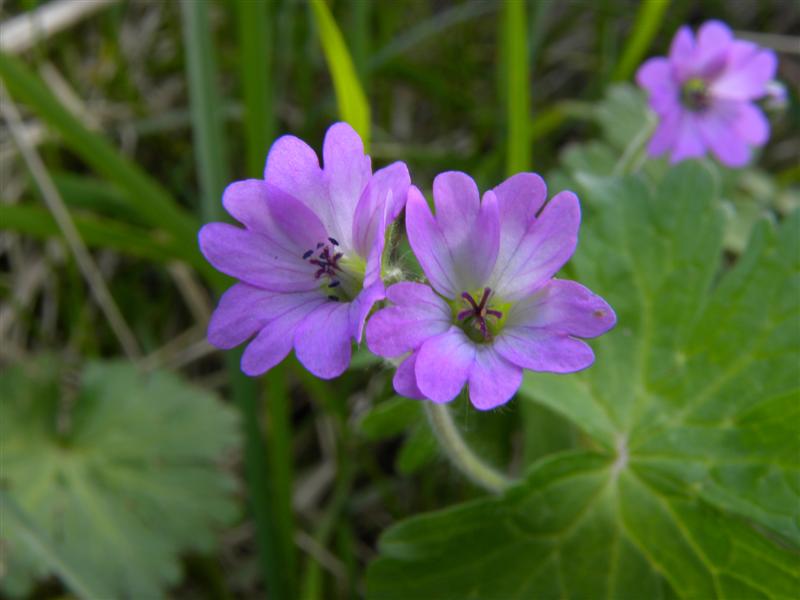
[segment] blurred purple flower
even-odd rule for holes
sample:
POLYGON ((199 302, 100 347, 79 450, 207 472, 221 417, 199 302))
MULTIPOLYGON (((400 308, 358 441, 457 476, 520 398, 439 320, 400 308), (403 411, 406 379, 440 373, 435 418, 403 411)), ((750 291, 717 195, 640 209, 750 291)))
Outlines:
POLYGON ((718 21, 708 21, 700 27, 696 39, 688 26, 681 27, 673 39, 669 56, 649 59, 638 69, 637 83, 648 92, 650 105, 659 117, 659 124, 649 144, 648 153, 655 156, 670 151, 672 163, 688 158, 704 156, 708 149, 726 166, 737 167, 746 164, 750 157, 750 146, 764 145, 769 138, 769 124, 763 113, 752 101, 767 95, 769 82, 775 77, 777 61, 774 53, 751 42, 734 39, 728 26, 718 21))
POLYGON ((222 198, 226 210, 246 228, 220 223, 206 224, 199 233, 200 250, 215 268, 239 280, 221 298, 208 326, 209 343, 225 350, 236 346, 255 336, 242 355, 242 370, 250 376, 261 375, 284 359, 293 346, 300 362, 317 377, 330 378, 340 375, 350 363, 352 338, 360 342, 365 320, 374 303, 386 297, 380 271, 387 227, 404 207, 410 180, 406 165, 399 162, 373 173, 358 134, 345 122, 330 126, 323 144, 324 168, 320 168, 316 152, 300 139, 284 135, 274 143, 268 155, 264 179, 238 181, 227 187, 222 198))
POLYGON ((396 283, 386 291, 390 305, 374 314, 367 325, 367 344, 374 353, 387 357, 405 357, 394 376, 395 391, 408 397, 427 398, 438 403, 451 401, 467 383, 471 402, 478 409, 487 410, 508 402, 520 386, 524 369, 562 373, 573 372, 590 366, 595 358, 590 347, 573 336, 596 337, 614 326, 616 318, 612 308, 601 298, 576 282, 552 278, 575 250, 581 213, 577 197, 571 192, 559 192, 538 215, 547 198, 544 181, 534 173, 517 174, 480 198, 476 183, 466 174, 448 171, 434 180, 435 218, 418 188, 410 187, 406 210, 406 226, 411 246, 432 286, 409 282, 396 283))

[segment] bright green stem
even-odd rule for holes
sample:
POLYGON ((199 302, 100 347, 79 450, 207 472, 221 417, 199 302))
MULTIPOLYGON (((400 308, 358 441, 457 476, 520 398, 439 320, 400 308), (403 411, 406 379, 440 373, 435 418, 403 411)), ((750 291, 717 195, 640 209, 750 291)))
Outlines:
POLYGON ((628 79, 641 62, 658 30, 659 26, 662 22, 662 18, 669 5, 669 0, 646 0, 640 2, 635 21, 631 28, 632 33, 628 40, 622 56, 612 76, 613 81, 623 81, 628 79))
POLYGON ((493 493, 500 493, 512 483, 509 478, 484 462, 471 450, 464 440, 454 422, 448 406, 425 401, 424 405, 431 428, 441 447, 452 464, 468 478, 476 484, 493 493))

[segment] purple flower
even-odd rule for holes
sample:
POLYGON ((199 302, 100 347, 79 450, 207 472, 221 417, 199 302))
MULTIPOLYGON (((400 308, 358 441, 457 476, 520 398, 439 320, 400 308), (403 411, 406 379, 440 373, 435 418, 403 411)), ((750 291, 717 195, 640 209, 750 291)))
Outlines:
POLYGON ((659 124, 649 144, 648 151, 651 156, 670 151, 672 163, 688 158, 704 156, 708 149, 724 164, 733 167, 743 166, 750 158, 750 146, 764 145, 769 137, 769 122, 752 101, 767 95, 767 84, 774 78, 777 65, 776 54, 751 42, 734 39, 728 26, 718 21, 709 21, 701 26, 696 38, 687 26, 680 27, 673 40, 668 58, 651 58, 638 69, 636 82, 648 92, 650 105, 659 117, 659 124))
POLYGON ((394 388, 404 396, 429 399, 439 403, 451 401, 467 383, 472 404, 482 411, 506 403, 521 385, 523 369, 567 373, 589 367, 595 358, 590 347, 575 337, 594 337, 608 331, 617 319, 609 304, 576 282, 552 278, 575 251, 581 211, 577 197, 571 192, 559 192, 541 211, 546 199, 546 186, 538 174, 519 173, 484 195, 482 202, 475 182, 464 173, 450 172, 439 175, 434 182, 435 218, 418 188, 410 187, 406 210, 406 226, 411 246, 432 286, 409 282, 396 283, 386 291, 390 305, 374 314, 367 326, 367 344, 374 353, 387 357, 405 357, 394 376, 394 388))
POLYGON ((242 371, 251 376, 262 374, 283 360, 293 346, 300 363, 320 378, 337 377, 349 366, 352 338, 360 342, 365 320, 374 303, 386 297, 380 271, 387 227, 404 207, 410 180, 406 165, 398 162, 374 173, 358 134, 345 122, 330 126, 323 145, 324 168, 320 168, 316 152, 295 136, 283 136, 274 143, 268 155, 264 178, 234 182, 225 190, 222 201, 227 211, 246 228, 216 222, 204 226, 199 233, 200 247, 206 259, 220 271, 240 280, 223 295, 209 323, 208 338, 213 345, 227 350, 255 336, 242 355, 242 371))

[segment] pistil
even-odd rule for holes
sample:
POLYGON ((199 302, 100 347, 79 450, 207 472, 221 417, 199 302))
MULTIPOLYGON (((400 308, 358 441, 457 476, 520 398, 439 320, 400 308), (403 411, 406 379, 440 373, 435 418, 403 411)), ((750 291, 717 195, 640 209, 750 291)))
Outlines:
POLYGON ((461 311, 457 314, 457 320, 462 321, 472 319, 476 328, 481 332, 484 340, 490 339, 492 335, 487 324, 486 317, 491 316, 501 320, 503 315, 502 312, 487 307, 489 298, 491 294, 491 289, 486 286, 479 301, 476 302, 475 298, 468 292, 464 292, 460 295, 469 304, 469 308, 461 311))

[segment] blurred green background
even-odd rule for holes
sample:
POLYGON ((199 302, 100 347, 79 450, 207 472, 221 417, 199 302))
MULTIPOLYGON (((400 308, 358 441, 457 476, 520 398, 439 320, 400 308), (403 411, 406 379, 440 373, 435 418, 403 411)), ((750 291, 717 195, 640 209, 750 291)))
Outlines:
MULTIPOLYGON (((3 121, 0 130, 0 429, 2 514, 0 588, 4 597, 261 598, 345 598, 362 596, 364 567, 375 555, 376 536, 393 521, 480 494, 441 461, 416 404, 392 397, 390 374, 366 353, 357 353, 352 370, 334 382, 315 381, 292 359, 257 382, 239 374, 237 352, 218 352, 205 343, 205 327, 216 297, 230 282, 207 266, 195 246, 200 223, 223 218, 220 193, 231 180, 260 176, 268 148, 276 136, 291 132, 319 150, 325 129, 339 118, 351 121, 368 143, 374 166, 403 159, 422 190, 443 170, 467 170, 484 190, 520 169, 546 173, 553 193, 569 181, 577 142, 609 136, 647 118, 641 94, 627 85, 644 57, 665 53, 678 26, 723 19, 740 35, 777 50, 788 104, 771 115, 773 138, 730 196, 745 196, 746 208, 732 206, 726 247, 735 258, 758 215, 787 212, 796 200, 800 150, 797 85, 800 80, 800 10, 793 0, 516 1, 357 0, 323 3, 294 0, 84 1, 1 1, 0 30, 3 121)), ((515 404, 479 417, 464 406, 456 411, 469 438, 494 462, 513 465, 521 460, 520 407, 515 404)), ((563 446, 578 434, 554 414, 540 407, 534 416, 548 433, 524 448, 527 460, 563 446)))

